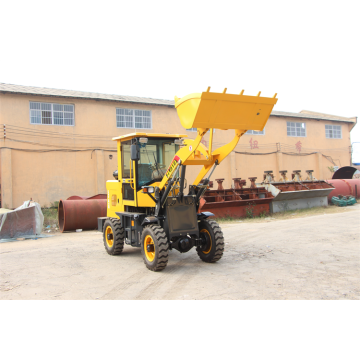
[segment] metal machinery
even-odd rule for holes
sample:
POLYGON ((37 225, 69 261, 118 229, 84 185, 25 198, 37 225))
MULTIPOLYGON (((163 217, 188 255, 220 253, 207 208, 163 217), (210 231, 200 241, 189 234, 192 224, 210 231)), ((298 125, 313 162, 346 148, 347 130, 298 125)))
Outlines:
POLYGON ((218 190, 207 190, 200 201, 199 211, 209 211, 213 213, 215 217, 221 218, 232 217, 236 218, 252 216, 258 216, 261 214, 268 214, 270 211, 270 204, 274 197, 265 187, 257 186, 255 183, 256 177, 249 178, 251 183, 250 187, 246 187, 246 180, 239 178, 234 178, 234 188, 225 189, 221 186, 224 179, 215 179, 218 183, 218 190))
POLYGON ((103 232, 105 250, 111 255, 117 255, 122 252, 125 244, 141 248, 145 265, 152 271, 160 271, 166 267, 170 250, 174 249, 185 253, 195 246, 200 259, 206 262, 216 262, 221 258, 224 250, 224 238, 220 227, 215 221, 207 218, 213 213, 198 211, 201 198, 209 186, 210 177, 215 169, 236 146, 241 136, 248 130, 259 130, 263 129, 277 100, 276 94, 271 98, 256 96, 243 95, 244 90, 239 94, 226 94, 226 89, 221 93, 211 93, 209 87, 206 92, 191 94, 180 99, 175 96, 175 104, 182 126, 187 129, 198 128, 195 140, 185 139, 186 135, 145 133, 134 133, 113 138, 117 142, 118 160, 118 170, 114 172, 115 180, 107 181, 107 217, 98 217, 98 230, 103 232), (215 150, 212 149, 214 127, 223 130, 235 129, 235 136, 229 143, 215 150), (188 194, 185 194, 186 182, 185 178, 186 166, 203 165, 193 184, 189 186, 188 194), (206 132, 210 130, 209 148, 204 147, 201 141, 206 132))
POLYGON ((290 180, 287 176, 287 170, 279 170, 280 176, 279 181, 276 181, 272 171, 265 171, 263 185, 267 191, 271 192, 274 197, 270 204, 270 212, 273 213, 289 210, 303 209, 328 205, 328 196, 334 189, 334 187, 323 180, 317 180, 313 175, 313 170, 306 170, 307 176, 304 181, 301 175, 301 170, 293 170, 290 180))

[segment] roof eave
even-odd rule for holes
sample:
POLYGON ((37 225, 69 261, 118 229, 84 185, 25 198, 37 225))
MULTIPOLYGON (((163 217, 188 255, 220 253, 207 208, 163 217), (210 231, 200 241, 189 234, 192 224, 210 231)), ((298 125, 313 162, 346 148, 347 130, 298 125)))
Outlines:
POLYGON ((114 141, 120 140, 119 141, 129 140, 133 138, 141 136, 142 137, 151 137, 156 138, 154 137, 167 138, 183 138, 188 137, 188 135, 174 134, 166 134, 154 133, 150 133, 134 132, 136 133, 132 133, 112 138, 113 142, 114 141))
POLYGON ((350 118, 347 120, 342 118, 335 119, 337 118, 329 118, 314 116, 301 116, 301 115, 296 113, 292 114, 287 113, 285 114, 279 114, 271 113, 270 116, 277 117, 289 117, 299 119, 316 120, 327 121, 344 122, 349 123, 356 124, 356 119, 355 122, 350 118))
POLYGON ((157 102, 145 101, 138 101, 122 99, 117 99, 90 97, 83 97, 70 95, 50 94, 43 94, 24 92, 12 91, 0 90, 0 93, 9 94, 23 95, 38 96, 43 97, 60 98, 73 99, 84 100, 107 101, 123 103, 142 104, 147 105, 164 106, 174 108, 174 104, 165 104, 157 102))

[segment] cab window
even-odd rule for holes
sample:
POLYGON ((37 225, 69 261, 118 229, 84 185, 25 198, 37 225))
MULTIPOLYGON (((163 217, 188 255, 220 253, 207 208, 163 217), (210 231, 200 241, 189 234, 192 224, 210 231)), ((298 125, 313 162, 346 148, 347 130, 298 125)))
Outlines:
POLYGON ((163 139, 160 140, 156 139, 151 139, 149 138, 147 143, 140 143, 140 159, 138 162, 138 184, 140 187, 142 186, 151 184, 152 182, 161 181, 164 176, 168 166, 178 150, 179 146, 174 144, 173 140, 163 139))

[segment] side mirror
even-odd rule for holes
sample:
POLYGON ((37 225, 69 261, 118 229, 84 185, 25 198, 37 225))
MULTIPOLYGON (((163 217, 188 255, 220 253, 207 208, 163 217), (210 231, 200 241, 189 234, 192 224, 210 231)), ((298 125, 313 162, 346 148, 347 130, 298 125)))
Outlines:
POLYGON ((131 153, 131 160, 135 161, 140 159, 140 153, 139 148, 137 144, 132 144, 131 147, 130 151, 131 153))

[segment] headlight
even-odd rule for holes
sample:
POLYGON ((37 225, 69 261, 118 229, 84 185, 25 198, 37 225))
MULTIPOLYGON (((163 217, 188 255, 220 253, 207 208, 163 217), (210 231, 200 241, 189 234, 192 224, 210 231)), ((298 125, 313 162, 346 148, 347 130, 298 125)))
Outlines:
POLYGON ((142 187, 143 191, 141 192, 146 193, 154 193, 154 187, 152 186, 146 186, 142 187))

